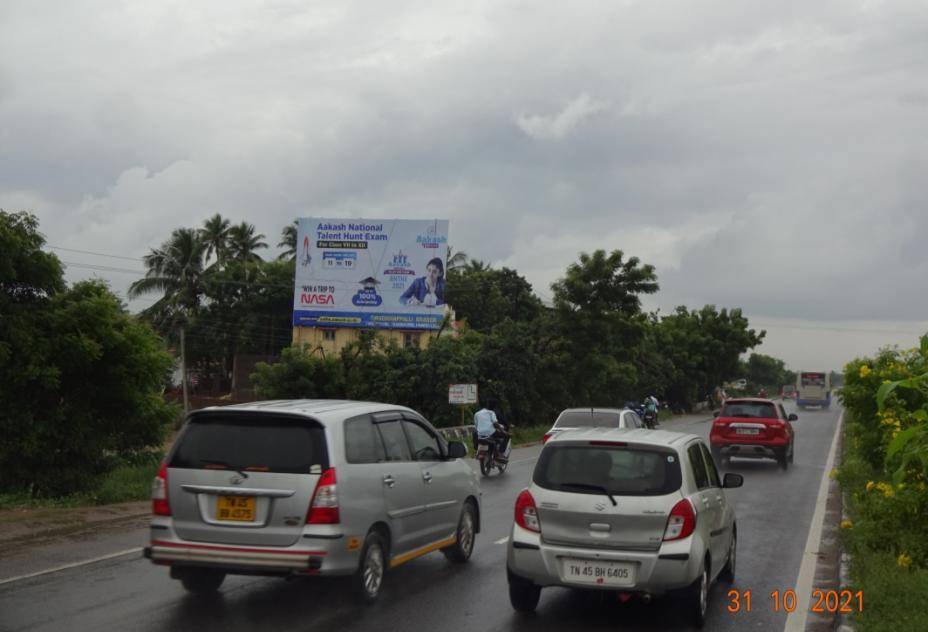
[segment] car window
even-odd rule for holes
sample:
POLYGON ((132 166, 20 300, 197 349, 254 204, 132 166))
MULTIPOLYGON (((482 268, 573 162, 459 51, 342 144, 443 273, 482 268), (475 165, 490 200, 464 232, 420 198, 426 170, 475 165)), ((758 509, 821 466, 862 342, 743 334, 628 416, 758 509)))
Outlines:
POLYGON ((688 452, 691 468, 697 488, 701 490, 709 487, 709 481, 703 455, 700 449, 700 444, 697 443, 692 445, 688 448, 688 452))
POLYGON ((635 496, 652 496, 669 494, 679 489, 681 484, 681 475, 678 459, 674 450, 658 448, 640 448, 575 445, 550 445, 542 452, 533 475, 534 482, 543 488, 574 493, 598 494, 603 492, 585 486, 603 487, 612 494, 635 496))
POLYGON ((639 426, 636 421, 631 412, 626 412, 622 414, 623 423, 623 427, 628 428, 638 428, 639 426))
POLYGON ((782 404, 779 404, 778 407, 784 421, 788 419, 788 415, 785 409, 782 404))
POLYGON ((226 469, 286 473, 309 473, 312 468, 328 468, 328 456, 324 429, 318 423, 308 419, 250 414, 203 414, 193 417, 188 425, 170 462, 169 468, 226 469))
POLYGON ((711 454, 704 444, 699 444, 705 461, 710 486, 715 487, 721 487, 721 482, 715 462, 711 454))
POLYGON ((612 427, 616 428, 620 427, 620 416, 619 411, 568 410, 562 412, 555 422, 554 427, 576 428, 577 427, 612 427))
POLYGON ((752 402, 748 401, 740 402, 727 402, 722 409, 720 416, 723 417, 746 418, 777 419, 777 412, 773 404, 762 402, 752 402))
POLYGON ((381 462, 385 460, 384 446, 368 414, 345 421, 344 432, 346 459, 348 463, 356 464, 373 463, 381 462))
POLYGON ((411 460, 411 456, 406 436, 400 424, 400 420, 393 420, 376 423, 375 426, 381 437, 383 444, 387 461, 407 461, 411 460))
POLYGON ((404 421, 403 425, 409 438, 413 453, 413 459, 420 461, 436 461, 441 459, 441 449, 437 438, 429 432, 422 426, 417 423, 409 421, 404 421))

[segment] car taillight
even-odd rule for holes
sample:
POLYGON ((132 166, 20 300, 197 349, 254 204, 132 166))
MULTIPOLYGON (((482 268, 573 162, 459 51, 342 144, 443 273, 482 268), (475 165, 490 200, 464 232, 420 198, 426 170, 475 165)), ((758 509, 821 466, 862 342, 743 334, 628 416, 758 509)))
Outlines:
POLYGON ((692 534, 695 528, 696 522, 696 515, 693 507, 688 499, 682 499, 673 508, 668 519, 663 540, 668 541, 676 540, 685 538, 692 534))
POLYGON ((168 479, 166 462, 162 462, 158 473, 152 482, 152 509, 154 515, 167 516, 171 516, 171 512, 168 491, 168 479))
POLYGON ((520 527, 533 532, 540 533, 540 522, 534 499, 530 492, 526 489, 520 493, 515 504, 515 521, 520 527))
POLYGON ((553 433, 549 431, 550 432, 545 433, 542 439, 543 444, 547 442, 553 435, 553 433))
POLYGON ((335 468, 329 468, 323 472, 317 484, 306 520, 307 524, 338 524, 340 520, 337 492, 335 468))

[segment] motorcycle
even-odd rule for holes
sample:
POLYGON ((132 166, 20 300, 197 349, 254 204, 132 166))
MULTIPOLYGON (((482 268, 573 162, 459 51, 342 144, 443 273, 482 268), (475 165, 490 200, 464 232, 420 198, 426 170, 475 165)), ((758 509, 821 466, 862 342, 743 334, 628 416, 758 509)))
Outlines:
POLYGON ((506 446, 504 453, 500 453, 499 446, 499 440, 495 438, 478 438, 477 443, 476 458, 479 463, 481 474, 488 477, 494 468, 498 469, 500 474, 504 473, 508 467, 510 447, 510 438, 506 436, 506 446))
POLYGON ((655 429, 657 426, 657 413, 652 411, 645 411, 642 416, 642 419, 647 429, 655 429))

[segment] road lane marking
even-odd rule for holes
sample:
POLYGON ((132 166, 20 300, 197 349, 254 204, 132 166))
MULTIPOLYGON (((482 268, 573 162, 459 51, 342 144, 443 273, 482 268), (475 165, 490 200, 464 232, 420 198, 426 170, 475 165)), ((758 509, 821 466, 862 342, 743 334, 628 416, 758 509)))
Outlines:
POLYGON ((811 592, 816 570, 827 501, 828 497, 829 475, 834 466, 837 445, 840 434, 843 430, 844 411, 841 412, 827 459, 824 472, 821 480, 815 509, 804 549, 803 558, 794 590, 798 600, 797 608, 788 615, 784 628, 784 632, 803 632, 806 626, 807 616, 812 596, 811 592))
POLYGON ((0 580, 0 585, 11 583, 31 578, 91 564, 135 553, 141 552, 144 547, 136 547, 134 548, 125 550, 91 559, 60 566, 16 577, 0 580))
POLYGON ((500 539, 494 542, 494 544, 499 545, 506 544, 509 540, 509 535, 505 537, 500 539))

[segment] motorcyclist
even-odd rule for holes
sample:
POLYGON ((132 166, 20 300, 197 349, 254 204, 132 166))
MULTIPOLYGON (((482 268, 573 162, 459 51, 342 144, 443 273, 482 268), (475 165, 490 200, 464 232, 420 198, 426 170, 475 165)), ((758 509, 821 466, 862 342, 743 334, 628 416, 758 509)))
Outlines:
POLYGON ((767 398, 767 393, 765 388, 761 387, 758 394, 758 397, 763 398, 767 398))
POLYGON ((649 422, 649 427, 654 427, 656 424, 658 409, 658 400, 652 395, 645 398, 644 403, 644 416, 649 422))
POLYGON ((496 448, 497 454, 506 456, 506 442, 508 441, 509 435, 504 425, 500 423, 494 410, 494 402, 491 400, 487 400, 483 408, 474 414, 474 422, 478 439, 495 439, 496 448))

